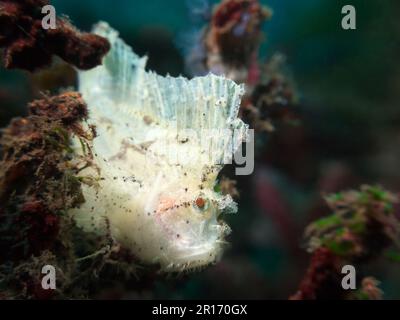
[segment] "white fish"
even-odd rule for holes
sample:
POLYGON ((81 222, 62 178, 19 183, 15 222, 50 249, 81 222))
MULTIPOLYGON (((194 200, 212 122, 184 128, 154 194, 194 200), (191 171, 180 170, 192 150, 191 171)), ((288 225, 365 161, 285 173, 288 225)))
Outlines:
MULTIPOLYGON (((226 236, 230 229, 221 219, 220 213, 225 210, 236 211, 236 205, 230 197, 213 191, 223 160, 232 159, 232 152, 238 148, 246 137, 248 128, 237 116, 241 97, 244 93, 244 88, 223 77, 212 75, 192 79, 164 77, 145 70, 146 57, 140 58, 118 37, 118 33, 105 23, 99 23, 94 32, 110 40, 112 48, 100 67, 80 73, 80 90, 89 107, 89 123, 95 124, 98 135, 93 142, 94 162, 99 170, 100 179, 97 187, 83 185, 83 192, 86 202, 79 208, 71 211, 79 226, 88 231, 107 232, 122 246, 131 250, 134 255, 144 263, 159 264, 162 270, 174 272, 197 268, 217 261, 222 253, 226 236), (171 161, 171 157, 178 156, 180 161, 171 161), (206 136, 209 129, 215 129, 210 136, 206 136), (191 129, 191 135, 184 129, 191 129)), ((92 167, 84 170, 81 175, 97 175, 92 167)), ((79 153, 80 144, 76 142, 76 148, 79 153)))

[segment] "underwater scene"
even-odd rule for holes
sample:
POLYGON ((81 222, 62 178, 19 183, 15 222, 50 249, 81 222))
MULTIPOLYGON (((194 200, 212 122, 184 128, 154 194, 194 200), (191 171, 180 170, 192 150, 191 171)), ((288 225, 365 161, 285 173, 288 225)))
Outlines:
MULTIPOLYGON (((400 2, 396 0, 300 0, 118 0, 0 0, 0 300, 298 300, 400 300, 400 19, 400 2)), ((164 313, 161 306, 152 314, 164 313)))

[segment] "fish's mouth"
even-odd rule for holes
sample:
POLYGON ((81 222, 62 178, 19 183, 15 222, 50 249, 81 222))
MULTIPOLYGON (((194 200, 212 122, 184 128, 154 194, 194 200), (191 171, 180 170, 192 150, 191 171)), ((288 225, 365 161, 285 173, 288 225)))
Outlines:
POLYGON ((213 224, 206 227, 207 231, 203 232, 198 238, 191 238, 188 240, 189 235, 182 235, 180 239, 175 239, 174 248, 169 260, 163 264, 163 271, 168 272, 177 272, 193 270, 198 270, 211 264, 217 263, 220 259, 225 247, 229 244, 224 239, 226 235, 231 231, 228 225, 223 222, 223 223, 217 225, 213 224), (217 227, 217 231, 213 229, 217 227))
POLYGON ((181 206, 175 203, 172 205, 168 203, 168 205, 163 206, 162 210, 158 210, 155 216, 157 223, 165 235, 165 240, 169 244, 165 246, 164 254, 159 261, 162 265, 161 272, 179 272, 200 269, 208 265, 218 263, 227 244, 225 237, 231 232, 229 226, 224 222, 220 216, 220 209, 211 205, 204 207, 208 210, 199 210, 193 206, 189 216, 187 211, 174 211, 181 206))

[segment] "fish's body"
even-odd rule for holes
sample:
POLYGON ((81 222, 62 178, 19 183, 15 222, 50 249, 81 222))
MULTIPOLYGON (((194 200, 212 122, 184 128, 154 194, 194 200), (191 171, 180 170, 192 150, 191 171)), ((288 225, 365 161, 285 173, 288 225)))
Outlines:
MULTIPOLYGON (((118 37, 118 33, 104 23, 99 23, 94 32, 109 39, 112 49, 105 58, 102 66, 80 73, 80 90, 89 107, 89 122, 96 126, 97 136, 94 140, 92 149, 94 166, 83 171, 82 175, 98 176, 98 184, 94 186, 83 185, 85 203, 79 208, 71 211, 79 226, 91 232, 109 232, 114 239, 124 247, 130 249, 142 262, 160 264, 162 271, 181 271, 200 267, 219 260, 229 228, 219 217, 224 210, 235 211, 236 205, 231 198, 214 191, 217 176, 224 163, 232 159, 232 155, 246 137, 248 128, 237 116, 241 98, 244 88, 225 78, 212 75, 192 79, 164 77, 145 71, 146 58, 140 58, 118 37)), ((82 152, 77 141, 76 152, 82 152)))

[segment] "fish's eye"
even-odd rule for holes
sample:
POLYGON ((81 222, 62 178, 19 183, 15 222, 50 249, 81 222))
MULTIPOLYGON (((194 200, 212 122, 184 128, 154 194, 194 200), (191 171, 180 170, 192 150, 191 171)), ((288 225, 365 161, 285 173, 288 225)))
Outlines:
POLYGON ((203 211, 207 209, 208 207, 208 201, 202 197, 199 197, 195 200, 194 205, 198 210, 203 211))

